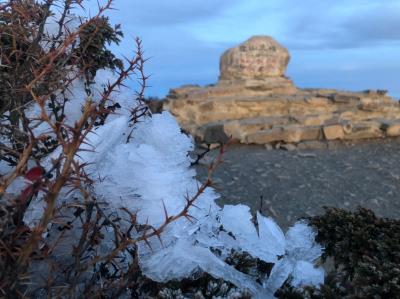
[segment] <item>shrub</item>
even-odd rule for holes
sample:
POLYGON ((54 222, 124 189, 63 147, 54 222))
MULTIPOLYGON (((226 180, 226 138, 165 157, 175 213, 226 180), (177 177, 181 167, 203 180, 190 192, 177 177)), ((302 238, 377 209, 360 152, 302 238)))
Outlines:
POLYGON ((328 273, 325 283, 320 290, 309 288, 302 293, 287 287, 280 291, 280 298, 400 298, 400 221, 377 217, 371 210, 360 208, 354 212, 333 208, 326 208, 325 215, 309 218, 310 223, 318 229, 316 240, 325 246, 325 251, 322 257, 325 262, 327 260, 333 262, 333 269, 328 273))

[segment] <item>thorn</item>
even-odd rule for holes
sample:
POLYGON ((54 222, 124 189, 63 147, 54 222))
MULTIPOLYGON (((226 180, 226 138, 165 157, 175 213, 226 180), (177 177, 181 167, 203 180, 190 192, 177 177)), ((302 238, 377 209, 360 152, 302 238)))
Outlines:
POLYGON ((191 206, 196 208, 199 209, 201 208, 199 207, 193 203, 192 202, 191 206))
POLYGON ((163 242, 161 238, 161 232, 156 230, 157 229, 153 229, 155 234, 157 237, 159 241, 163 248, 164 248, 164 246, 163 242))
POLYGON ((168 220, 169 218, 167 210, 163 199, 162 202, 165 216, 165 219, 168 220))
POLYGON ((194 222, 198 220, 199 219, 197 219, 194 217, 186 213, 186 214, 183 215, 187 220, 193 224, 194 222))
POLYGON ((151 250, 152 251, 153 251, 152 247, 150 243, 147 238, 148 237, 144 237, 143 240, 146 244, 151 250))

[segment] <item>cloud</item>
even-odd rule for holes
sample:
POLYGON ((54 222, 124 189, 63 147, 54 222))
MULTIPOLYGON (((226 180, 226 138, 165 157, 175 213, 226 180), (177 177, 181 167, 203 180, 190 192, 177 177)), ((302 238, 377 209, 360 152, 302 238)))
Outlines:
POLYGON ((216 17, 226 9, 235 4, 239 0, 221 0, 217 1, 211 0, 188 0, 184 1, 180 0, 170 0, 166 1, 162 0, 153 0, 139 1, 135 0, 123 1, 121 0, 114 3, 116 10, 113 16, 123 20, 125 24, 135 25, 140 28, 146 27, 173 26, 179 24, 188 24, 199 20, 203 20, 216 17))
POLYGON ((400 92, 397 86, 397 74, 393 69, 400 68, 400 29, 400 0, 337 0, 333 1, 303 0, 300 4, 290 0, 243 0, 148 0, 144 1, 130 0, 115 0, 116 11, 110 12, 111 22, 121 24, 126 36, 121 46, 114 49, 129 57, 134 51, 133 37, 138 36, 142 37, 146 57, 151 57, 146 66, 146 72, 153 75, 149 82, 153 87, 148 89, 148 94, 163 96, 169 89, 185 84, 204 84, 216 82, 219 74, 219 57, 226 49, 236 45, 255 34, 271 35, 290 50, 292 59, 287 73, 300 85, 341 87, 347 89, 355 89, 373 87, 373 82, 380 82, 379 86, 400 92))
POLYGON ((375 9, 370 11, 363 15, 357 15, 343 22, 342 27, 342 32, 348 32, 347 35, 354 38, 359 43, 363 45, 371 46, 371 43, 378 42, 376 43, 389 42, 400 42, 400 19, 400 7, 396 7, 393 5, 375 9))
MULTIPOLYGON (((172 88, 191 83, 202 84, 217 82, 219 70, 219 57, 228 46, 222 42, 207 42, 197 36, 192 29, 203 25, 209 21, 213 23, 221 19, 226 11, 235 6, 238 0, 192 0, 188 1, 174 0, 167 1, 157 0, 138 1, 134 0, 119 0, 114 3, 115 10, 108 13, 113 23, 121 23, 125 36, 123 42, 118 46, 114 46, 113 50, 118 54, 130 56, 133 52, 135 46, 133 40, 137 35, 142 39, 146 57, 150 58, 145 67, 146 74, 150 74, 149 84, 153 86, 146 89, 149 95, 163 96, 172 88)), ((212 24, 205 29, 214 32, 212 24)))
MULTIPOLYGON (((166 94, 170 88, 174 88, 184 84, 205 84, 217 82, 219 70, 219 58, 226 46, 219 44, 205 43, 193 36, 189 33, 179 29, 171 30, 167 28, 161 28, 157 30, 157 34, 151 31, 146 30, 141 32, 141 36, 145 53, 145 57, 150 59, 145 63, 145 73, 151 75, 148 83, 152 86, 147 89, 147 94, 161 96, 166 94)), ((133 54, 134 46, 132 39, 126 38, 120 46, 114 47, 114 52, 123 55, 129 55, 127 49, 131 49, 131 54, 133 54)))
MULTIPOLYGON (((298 9, 293 14, 289 13, 286 17, 287 22, 286 33, 286 38, 291 47, 297 49, 317 49, 336 48, 340 49, 366 47, 372 48, 390 44, 400 45, 400 31, 396 29, 400 27, 400 2, 391 0, 381 1, 367 1, 353 0, 350 4, 350 1, 340 1, 332 2, 320 1, 319 3, 314 0, 304 0, 305 7, 313 7, 313 9, 298 9)), ((287 0, 284 4, 288 5, 287 0)))

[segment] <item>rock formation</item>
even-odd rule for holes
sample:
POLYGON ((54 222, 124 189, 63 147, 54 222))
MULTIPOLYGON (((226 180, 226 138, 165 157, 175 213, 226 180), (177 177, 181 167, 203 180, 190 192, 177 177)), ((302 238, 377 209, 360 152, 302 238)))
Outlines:
POLYGON ((238 46, 228 50, 221 56, 220 63, 220 80, 251 79, 262 79, 268 77, 283 77, 290 58, 289 52, 283 47, 270 37, 255 36, 238 46))
POLYGON ((292 143, 320 140, 350 140, 400 136, 400 104, 383 91, 348 92, 326 89, 298 89, 284 74, 290 58, 288 51, 269 36, 255 36, 236 47, 228 50, 222 56, 220 62, 220 76, 218 84, 206 87, 194 86, 186 86, 170 90, 165 107, 175 115, 183 128, 190 132, 198 139, 209 143, 226 141, 229 136, 245 144, 292 143))

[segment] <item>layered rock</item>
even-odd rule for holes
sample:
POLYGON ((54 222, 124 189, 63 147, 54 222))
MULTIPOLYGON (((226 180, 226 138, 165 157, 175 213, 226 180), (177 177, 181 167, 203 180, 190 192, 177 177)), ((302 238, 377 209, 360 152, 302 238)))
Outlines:
POLYGON ((400 104, 382 91, 348 92, 324 89, 297 89, 284 73, 290 57, 288 51, 270 37, 255 36, 237 47, 228 50, 222 55, 220 66, 221 73, 219 82, 215 85, 206 87, 187 86, 171 90, 165 105, 177 118, 181 126, 200 140, 207 142, 225 142, 229 136, 243 143, 252 144, 261 144, 281 142, 290 143, 318 140, 349 140, 400 136, 400 104))

